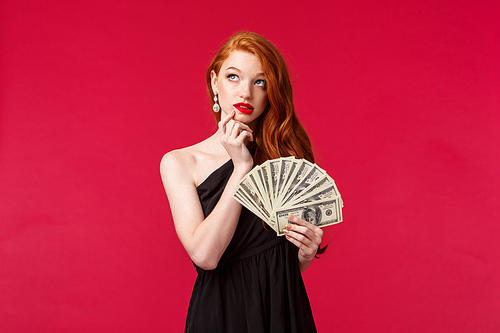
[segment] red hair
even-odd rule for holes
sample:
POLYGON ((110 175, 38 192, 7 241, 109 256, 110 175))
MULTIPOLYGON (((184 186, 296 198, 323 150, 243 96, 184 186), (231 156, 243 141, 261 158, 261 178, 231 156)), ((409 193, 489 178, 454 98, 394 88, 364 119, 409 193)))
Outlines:
MULTIPOLYGON (((212 69, 218 76, 223 63, 234 50, 250 52, 259 59, 265 77, 268 96, 268 104, 265 111, 260 117, 254 139, 257 146, 254 156, 254 163, 258 165, 269 159, 290 156, 298 158, 305 158, 314 164, 314 156, 309 138, 304 128, 296 115, 293 100, 292 86, 290 81, 288 68, 282 55, 273 44, 259 34, 243 31, 235 34, 223 45, 210 64, 206 72, 206 80, 208 93, 210 97, 211 106, 213 106, 214 93, 211 86, 211 75, 212 69)), ((213 112, 216 122, 220 121, 222 114, 213 112)), ((322 248, 318 247, 317 255, 325 252, 328 245, 322 248)))
MULTIPOLYGON (((260 61, 266 81, 268 97, 268 104, 265 111, 260 117, 255 137, 254 137, 257 148, 254 157, 254 164, 260 164, 269 159, 290 156, 298 158, 305 158, 314 164, 314 157, 310 141, 306 131, 300 122, 295 112, 292 89, 287 65, 281 54, 273 44, 259 34, 243 31, 235 34, 225 43, 213 59, 206 72, 207 87, 212 106, 214 94, 211 87, 211 75, 212 69, 218 76, 222 65, 232 52, 236 50, 249 52, 257 56, 260 61)), ((217 123, 221 118, 220 113, 213 113, 217 123)))

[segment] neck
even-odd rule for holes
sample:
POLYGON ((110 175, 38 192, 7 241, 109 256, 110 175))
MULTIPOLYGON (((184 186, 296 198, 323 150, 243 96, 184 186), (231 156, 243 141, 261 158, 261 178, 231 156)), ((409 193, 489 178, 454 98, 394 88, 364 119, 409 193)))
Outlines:
POLYGON ((259 121, 259 118, 256 119, 247 125, 252 129, 252 130, 254 133, 254 139, 255 137, 255 136, 257 129, 259 121))

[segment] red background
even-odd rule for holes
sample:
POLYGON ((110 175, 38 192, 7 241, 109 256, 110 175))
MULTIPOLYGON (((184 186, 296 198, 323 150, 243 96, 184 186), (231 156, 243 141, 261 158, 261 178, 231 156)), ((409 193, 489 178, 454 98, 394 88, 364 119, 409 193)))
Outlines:
POLYGON ((345 201, 344 223, 329 228, 325 237, 331 243, 327 253, 303 274, 319 332, 500 332, 499 180, 500 160, 500 7, 498 1, 420 1, 414 5, 399 1, 242 2, 226 1, 189 3, 158 1, 26 1, 4 0, 0 3, 0 332, 181 332, 196 272, 175 233, 159 174, 159 161, 165 152, 198 142, 215 131, 204 83, 204 70, 223 41, 239 29, 262 33, 282 51, 291 68, 297 110, 313 141, 319 163, 336 181, 345 201))

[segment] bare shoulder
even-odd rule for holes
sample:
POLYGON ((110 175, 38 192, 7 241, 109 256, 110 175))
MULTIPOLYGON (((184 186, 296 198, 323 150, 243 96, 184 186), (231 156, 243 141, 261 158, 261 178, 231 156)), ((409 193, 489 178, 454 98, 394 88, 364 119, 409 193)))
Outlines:
POLYGON ((164 183, 172 181, 177 182, 181 181, 185 183, 188 182, 196 187, 214 170, 224 162, 228 157, 223 154, 218 153, 217 149, 214 149, 214 141, 210 138, 197 144, 181 149, 174 150, 164 155, 160 164, 160 170, 162 177, 164 183))
POLYGON ((194 183, 193 174, 191 168, 195 166, 196 157, 191 151, 190 147, 187 148, 179 149, 171 151, 165 154, 162 159, 160 163, 160 172, 162 177, 163 183, 171 181, 169 180, 181 179, 185 181, 189 181, 194 183))

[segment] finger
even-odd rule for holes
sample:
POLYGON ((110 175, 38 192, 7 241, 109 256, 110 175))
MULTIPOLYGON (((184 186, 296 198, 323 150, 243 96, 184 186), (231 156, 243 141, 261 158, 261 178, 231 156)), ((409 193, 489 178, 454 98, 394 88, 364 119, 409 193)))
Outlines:
POLYGON ((230 138, 235 139, 238 137, 242 130, 241 128, 241 124, 233 120, 231 129, 230 133, 228 130, 227 133, 228 133, 230 138))
POLYGON ((308 224, 310 225, 312 224, 298 217, 291 214, 290 214, 288 218, 288 220, 302 226, 307 226, 308 224))
POLYGON ((312 247, 311 244, 313 244, 313 241, 305 235, 301 233, 291 230, 285 230, 284 232, 287 238, 287 239, 291 240, 291 239, 295 240, 296 244, 296 245, 300 243, 302 247, 303 246, 308 247, 312 247))
POLYGON ((223 142, 230 143, 231 141, 234 145, 234 143, 239 144, 237 140, 238 137, 241 132, 240 127, 240 126, 236 121, 232 120, 231 120, 226 124, 224 133, 220 138, 222 143, 223 142))
POLYGON ((285 226, 289 230, 294 230, 305 234, 309 231, 313 231, 312 227, 315 227, 310 223, 293 215, 290 215, 288 219, 291 223, 285 226))
MULTIPOLYGON (((234 120, 230 122, 227 127, 229 126, 229 124, 233 123, 233 128, 232 126, 231 132, 229 132, 230 137, 234 139, 236 139, 239 135, 245 131, 248 132, 253 133, 252 129, 247 125, 243 123, 236 121, 235 122, 234 120)), ((228 130, 225 131, 228 132, 228 130)))
POLYGON ((254 141, 253 137, 253 133, 246 132, 245 135, 244 139, 246 140, 244 141, 245 145, 248 143, 249 140, 250 142, 254 141))
POLYGON ((311 230, 316 233, 318 233, 322 229, 317 226, 310 223, 296 216, 290 214, 288 218, 289 220, 290 221, 296 224, 307 228, 311 230))
POLYGON ((287 224, 285 227, 284 231, 293 232, 297 233, 302 234, 309 238, 308 232, 310 234, 312 234, 312 233, 307 227, 303 226, 299 226, 295 224, 287 224))
POLYGON ((218 125, 219 125, 219 128, 224 135, 226 133, 225 128, 229 121, 234 118, 235 112, 233 109, 225 118, 221 119, 221 120, 218 125))
POLYGON ((305 257, 312 259, 316 254, 319 246, 321 244, 321 240, 313 241, 307 238, 302 235, 295 233, 293 231, 285 232, 286 236, 285 235, 286 239, 292 243, 299 248, 299 252, 305 257))
POLYGON ((303 250, 303 249, 305 246, 305 245, 296 239, 288 235, 287 234, 286 239, 289 241, 300 249, 303 250))
POLYGON ((236 143, 245 145, 245 146, 247 145, 249 141, 253 141, 253 134, 248 132, 249 131, 242 131, 236 140, 236 143))
POLYGON ((235 124, 230 135, 230 137, 234 140, 238 140, 240 136, 242 136, 247 135, 244 133, 249 133, 249 132, 241 128, 241 127, 239 124, 235 124))
POLYGON ((235 121, 232 118, 225 126, 225 130, 224 134, 227 138, 231 138, 233 134, 234 129, 236 125, 235 121))
POLYGON ((242 122, 235 120, 233 120, 237 123, 238 123, 242 130, 245 130, 249 132, 253 133, 253 131, 250 126, 242 122))
POLYGON ((309 242, 305 242, 300 240, 299 238, 293 237, 293 235, 285 235, 286 239, 293 244, 299 249, 299 254, 300 254, 305 258, 308 260, 312 259, 316 255, 318 247, 316 244, 309 242))
POLYGON ((241 122, 235 121, 235 129, 239 130, 233 134, 237 135, 236 136, 236 137, 238 136, 244 131, 251 133, 253 133, 253 131, 248 125, 241 122))
POLYGON ((287 235, 289 235, 305 243, 309 246, 314 248, 318 247, 321 243, 322 241, 323 231, 319 228, 318 232, 314 232, 306 228, 302 227, 298 230, 296 227, 291 226, 290 229, 287 229, 287 232, 283 232, 287 235))
POLYGON ((318 245, 321 243, 323 235, 323 230, 317 226, 314 225, 295 216, 289 215, 289 220, 296 224, 288 224, 284 227, 289 231, 294 231, 300 233, 304 235, 318 245))

